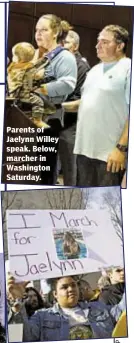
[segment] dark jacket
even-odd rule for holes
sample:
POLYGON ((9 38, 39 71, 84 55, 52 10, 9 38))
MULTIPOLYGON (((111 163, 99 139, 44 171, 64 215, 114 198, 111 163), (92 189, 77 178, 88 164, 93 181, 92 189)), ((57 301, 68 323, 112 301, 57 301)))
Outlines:
POLYGON ((122 283, 112 284, 105 286, 102 290, 99 297, 99 300, 103 302, 108 305, 114 305, 119 303, 122 297, 124 292, 125 285, 122 281, 122 283))
MULTIPOLYGON (((77 66, 77 81, 75 89, 67 98, 66 100, 67 102, 80 99, 81 97, 81 88, 86 78, 87 73, 90 69, 90 67, 88 63, 82 56, 80 53, 81 52, 76 52, 75 55, 77 66)), ((71 126, 76 123, 77 119, 77 113, 65 113, 64 116, 64 127, 65 129, 71 126)))

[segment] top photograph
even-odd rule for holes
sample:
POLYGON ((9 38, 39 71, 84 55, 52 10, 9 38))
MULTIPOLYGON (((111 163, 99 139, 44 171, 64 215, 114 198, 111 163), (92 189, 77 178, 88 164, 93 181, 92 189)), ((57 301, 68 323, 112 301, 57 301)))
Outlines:
POLYGON ((131 95, 132 50, 133 32, 133 7, 127 6, 101 5, 37 2, 18 2, 10 1, 7 33, 6 60, 6 90, 3 135, 2 184, 52 185, 84 187, 116 186, 127 187, 127 170, 130 166, 127 162, 129 150, 129 122, 131 95))

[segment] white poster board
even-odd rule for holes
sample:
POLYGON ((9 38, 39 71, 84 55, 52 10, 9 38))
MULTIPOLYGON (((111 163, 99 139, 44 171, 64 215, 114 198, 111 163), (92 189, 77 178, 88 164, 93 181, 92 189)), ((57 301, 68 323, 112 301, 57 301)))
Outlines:
POLYGON ((103 268, 107 268, 113 266, 123 265, 123 250, 122 243, 118 236, 112 223, 108 212, 104 210, 7 210, 8 248, 9 253, 10 267, 11 272, 17 280, 31 280, 44 279, 68 275, 82 274, 91 272, 95 272, 103 268))
POLYGON ((8 324, 8 331, 9 341, 10 343, 13 342, 22 342, 23 338, 23 324, 8 324))

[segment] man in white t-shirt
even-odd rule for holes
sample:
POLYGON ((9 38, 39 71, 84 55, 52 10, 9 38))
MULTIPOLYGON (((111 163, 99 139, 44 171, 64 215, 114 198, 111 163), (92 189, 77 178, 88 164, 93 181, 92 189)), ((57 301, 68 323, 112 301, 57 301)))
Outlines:
POLYGON ((77 182, 77 186, 101 186, 120 185, 126 164, 126 160, 128 140, 128 123, 129 109, 130 87, 131 64, 131 60, 126 57, 126 49, 129 37, 128 32, 123 28, 117 25, 108 25, 99 33, 98 40, 96 47, 97 55, 101 62, 92 68, 89 72, 82 88, 82 94, 81 101, 77 101, 72 104, 68 104, 68 111, 77 108, 80 102, 74 152, 77 155, 77 165, 78 169, 77 182))

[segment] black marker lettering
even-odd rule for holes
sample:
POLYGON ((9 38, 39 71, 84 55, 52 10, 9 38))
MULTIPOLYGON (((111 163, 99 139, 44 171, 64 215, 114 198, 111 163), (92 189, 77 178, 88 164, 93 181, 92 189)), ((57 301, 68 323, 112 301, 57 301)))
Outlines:
POLYGON ((76 220, 74 219, 70 219, 68 223, 68 226, 73 227, 75 227, 79 225, 78 223, 77 225, 77 218, 76 220))
POLYGON ((49 266, 51 271, 52 271, 52 266, 50 258, 48 252, 46 252, 46 254, 49 266))
POLYGON ((20 237, 17 238, 18 235, 20 235, 20 232, 14 232, 14 238, 10 239, 15 241, 15 244, 25 245, 26 244, 31 244, 31 239, 34 238, 36 239, 36 237, 32 236, 26 237, 22 237, 18 238, 20 237))
POLYGON ((78 268, 75 266, 75 263, 78 262, 83 270, 84 268, 82 262, 79 260, 76 260, 72 261, 72 264, 75 270, 78 268))
POLYGON ((38 271, 37 265, 31 265, 29 269, 30 273, 33 275, 39 274, 39 269, 38 271))
POLYGON ((30 271, 30 267, 29 263, 28 256, 36 256, 39 254, 23 254, 21 255, 9 255, 12 257, 24 257, 24 260, 25 264, 23 262, 23 267, 25 265, 26 269, 26 272, 25 273, 21 275, 21 274, 18 273, 20 272, 15 271, 15 275, 19 277, 24 277, 28 275, 30 271))
POLYGON ((49 213, 54 227, 58 226, 56 225, 55 224, 54 216, 57 220, 62 220, 63 219, 64 220, 63 225, 65 224, 67 228, 68 226, 68 225, 64 212, 61 213, 60 217, 58 217, 52 213, 50 211, 49 213))
MULTIPOLYGON (((65 272, 67 270, 66 265, 71 267, 72 270, 73 268, 73 266, 71 261, 65 261, 61 262, 63 267, 64 267, 65 272)), ((62 267, 62 269, 63 269, 63 268, 62 267)))
POLYGON ((60 212, 62 213, 58 216, 57 217, 54 213, 50 212, 49 213, 52 221, 53 227, 56 227, 57 225, 57 221, 55 220, 58 220, 58 224, 60 220, 64 228, 64 224, 67 228, 70 227, 77 227, 82 225, 83 226, 91 226, 93 224, 97 226, 98 226, 96 222, 93 220, 88 220, 90 219, 86 216, 85 216, 81 218, 72 218, 67 221, 67 219, 64 212, 60 212))
POLYGON ((63 274, 62 262, 60 262, 60 265, 57 265, 53 260, 53 265, 55 266, 60 270, 61 274, 62 276, 63 274))
POLYGON ((42 263, 40 264, 39 265, 39 272, 43 273, 48 271, 47 269, 46 271, 47 265, 43 263, 42 263))

